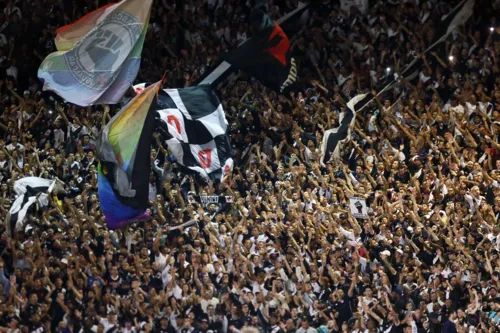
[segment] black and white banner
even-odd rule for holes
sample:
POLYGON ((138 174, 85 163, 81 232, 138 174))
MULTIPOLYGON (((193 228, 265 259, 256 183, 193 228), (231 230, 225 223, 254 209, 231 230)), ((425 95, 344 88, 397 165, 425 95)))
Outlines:
POLYGON ((30 207, 38 202, 39 207, 47 207, 49 204, 49 194, 61 183, 57 180, 52 180, 36 177, 27 177, 19 180, 14 183, 14 190, 17 195, 17 197, 7 215, 5 222, 7 233, 11 236, 14 231, 22 231, 24 226, 24 221, 30 207))
MULTIPOLYGON (((446 40, 451 33, 456 29, 467 22, 469 18, 473 15, 475 4, 475 0, 462 0, 458 5, 453 8, 450 12, 442 17, 436 32, 436 40, 421 53, 426 54, 437 47, 441 43, 446 40)), ((401 76, 405 78, 407 81, 411 81, 416 77, 423 67, 423 62, 421 57, 416 57, 413 61, 409 63, 401 73, 401 76)), ((377 89, 377 94, 374 98, 391 89, 400 82, 400 77, 394 74, 394 78, 389 84, 387 79, 386 82, 382 82, 378 85, 385 87, 377 89)))
POLYGON ((344 143, 348 142, 350 138, 350 126, 354 124, 355 120, 355 113, 370 101, 372 96, 371 94, 360 94, 351 99, 347 104, 347 108, 339 117, 339 126, 335 128, 325 131, 321 147, 321 154, 322 152, 321 163, 323 166, 332 159, 340 159, 341 155, 341 149, 344 143))
POLYGON ((437 28, 436 36, 437 38, 436 42, 430 46, 428 50, 433 48, 436 45, 446 40, 447 37, 456 29, 467 22, 469 18, 473 15, 475 3, 475 0, 463 0, 456 6, 455 6, 451 12, 441 18, 441 21, 437 28))
MULTIPOLYGON (((193 87, 181 89, 167 89, 159 91, 158 107, 159 125, 166 137, 166 142, 178 163, 198 173, 203 177, 219 181, 232 171, 233 163, 231 156, 231 147, 228 132, 228 124, 221 104, 210 86, 206 85, 199 85, 193 87)), ((137 93, 144 85, 133 86, 137 93)))
POLYGON ((232 196, 219 196, 215 195, 205 196, 198 196, 188 195, 187 198, 189 203, 193 203, 197 202, 200 203, 205 207, 209 206, 210 204, 221 205, 225 204, 234 203, 234 197, 232 196))

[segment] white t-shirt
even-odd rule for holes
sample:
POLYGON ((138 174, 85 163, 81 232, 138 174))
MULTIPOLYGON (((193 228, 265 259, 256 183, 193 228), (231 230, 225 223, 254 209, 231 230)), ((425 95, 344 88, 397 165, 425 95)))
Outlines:
POLYGON ((159 270, 162 271, 164 270, 167 264, 167 257, 160 252, 159 252, 157 256, 155 256, 155 260, 159 265, 159 270))
POLYGON ((11 143, 12 144, 10 144, 6 146, 7 150, 11 151, 15 149, 22 150, 24 149, 24 146, 22 144, 18 143, 15 145, 11 143))
POLYGON ((317 330, 311 327, 310 327, 306 329, 305 329, 302 327, 300 328, 295 332, 300 333, 316 333, 317 331, 317 330))
POLYGON ((208 305, 212 305, 214 308, 219 304, 219 300, 217 298, 213 297, 213 298, 209 300, 203 299, 200 302, 200 306, 201 304, 202 309, 206 314, 207 312, 208 305))

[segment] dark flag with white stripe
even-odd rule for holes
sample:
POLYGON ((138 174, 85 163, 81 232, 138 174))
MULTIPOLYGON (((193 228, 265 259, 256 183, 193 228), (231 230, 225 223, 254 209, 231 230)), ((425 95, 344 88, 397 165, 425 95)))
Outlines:
POLYGON ((322 154, 321 159, 321 163, 323 166, 332 159, 340 159, 342 146, 350 140, 350 127, 355 123, 355 113, 372 100, 372 94, 360 94, 351 99, 347 104, 347 107, 344 112, 339 115, 339 126, 335 128, 325 131, 323 139, 321 149, 322 154))
POLYGON ((52 180, 36 177, 27 177, 19 180, 14 183, 14 190, 17 195, 17 197, 8 213, 5 221, 6 229, 9 235, 13 235, 17 231, 23 231, 26 216, 30 207, 38 203, 38 208, 47 207, 49 204, 49 195, 56 187, 59 181, 57 180, 52 180))
POLYGON ((436 35, 436 42, 429 48, 431 48, 441 42, 445 41, 448 36, 457 28, 466 23, 469 18, 473 15, 475 3, 475 0, 462 0, 458 5, 453 8, 451 12, 443 16, 437 28, 436 35))
POLYGON ((157 113, 159 117, 159 125, 167 135, 166 141, 177 162, 183 166, 198 173, 202 177, 214 180, 220 180, 232 170, 233 161, 231 157, 231 147, 228 132, 228 126, 222 106, 212 89, 206 84, 183 89, 166 89, 159 92, 157 113))

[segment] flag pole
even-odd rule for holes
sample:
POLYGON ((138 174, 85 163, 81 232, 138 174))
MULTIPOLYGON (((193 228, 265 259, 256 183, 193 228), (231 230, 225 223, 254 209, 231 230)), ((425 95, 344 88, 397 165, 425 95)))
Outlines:
MULTIPOLYGON (((223 76, 229 74, 231 69, 231 65, 227 62, 223 61, 209 74, 200 82, 199 81, 198 85, 205 85, 203 84, 213 85, 217 84, 223 76)), ((309 3, 305 3, 295 9, 289 13, 275 21, 280 25, 284 23, 299 12, 305 9, 309 6, 309 3)), ((240 45, 244 44, 246 41, 240 44, 240 45)))
MULTIPOLYGON (((450 25, 447 32, 426 49, 421 53, 421 56, 426 54, 435 47, 439 44, 443 42, 449 36, 451 32, 450 25)), ((382 94, 389 89, 394 85, 398 83, 398 79, 394 79, 379 92, 367 103, 361 108, 358 110, 360 111, 363 109, 382 94)), ((401 74, 404 79, 404 74, 413 66, 423 58, 421 57, 418 57, 408 64, 401 74)), ((459 4, 454 7, 451 12, 446 15, 446 17, 457 11, 460 7, 470 0, 462 0, 459 4)), ((473 6, 476 2, 472 2, 473 6)), ((462 11, 465 9, 463 8, 460 10, 462 11)), ((456 28, 456 24, 453 28, 456 28)), ((469 20, 467 18, 465 21, 469 20)))

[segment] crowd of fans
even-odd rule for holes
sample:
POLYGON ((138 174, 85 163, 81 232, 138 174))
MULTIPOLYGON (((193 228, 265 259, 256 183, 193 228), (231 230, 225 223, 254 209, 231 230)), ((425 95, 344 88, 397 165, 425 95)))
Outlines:
MULTIPOLYGON (((120 106, 83 108, 57 102, 43 94, 35 73, 42 59, 54 49, 55 28, 79 18, 105 1, 1 0, 0 29, 0 115, 0 216, 5 217, 15 197, 13 181, 28 176, 61 179, 66 185, 65 195, 55 193, 49 209, 29 211, 26 229, 10 238, 1 226, 0 249, 0 332, 189 332, 358 332, 498 332, 500 319, 500 186, 500 26, 494 1, 477 0, 474 15, 434 51, 423 53, 434 40, 441 18, 458 2, 441 0, 371 0, 368 13, 362 14, 354 6, 347 12, 340 10, 339 1, 319 0, 305 23, 292 37, 292 53, 299 63, 300 86, 288 95, 278 95, 241 73, 217 87, 230 124, 235 163, 234 173, 221 184, 200 185, 183 173, 158 135, 151 150, 152 171, 150 181, 151 221, 113 232, 106 229, 97 194, 95 140, 99 131, 120 106), (320 163, 320 144, 325 130, 335 127, 346 102, 358 93, 369 92, 389 75, 402 72, 414 58, 421 58, 423 65, 416 80, 403 80, 358 113, 350 140, 342 148, 342 158, 320 163), (366 198, 369 208, 368 219, 354 218, 348 207, 351 196, 366 198), (199 196, 234 197, 219 204, 198 200, 199 196), (193 220, 187 227, 174 227, 193 220)), ((154 1, 138 82, 155 82, 166 69, 166 87, 180 87, 192 85, 217 62, 217 55, 249 38, 250 2, 231 0, 154 1)), ((268 11, 276 19, 296 7, 299 1, 268 1, 268 11)))

